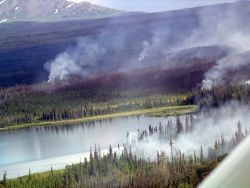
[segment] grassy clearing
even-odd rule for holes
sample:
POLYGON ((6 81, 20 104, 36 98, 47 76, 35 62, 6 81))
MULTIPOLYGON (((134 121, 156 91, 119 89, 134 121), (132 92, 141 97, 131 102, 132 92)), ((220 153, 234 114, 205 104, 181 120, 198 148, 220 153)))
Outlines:
POLYGON ((192 113, 196 111, 197 111, 197 106, 193 106, 195 105, 191 106, 174 106, 173 108, 169 107, 170 108, 166 108, 163 110, 159 110, 153 111, 147 114, 146 115, 154 117, 162 117, 171 116, 178 115, 176 116, 192 113))
POLYGON ((13 126, 9 126, 5 128, 0 128, 0 131, 18 129, 31 127, 42 126, 60 125, 71 124, 81 123, 100 120, 124 117, 128 116, 141 115, 151 116, 158 117, 162 117, 176 115, 182 115, 190 113, 197 111, 197 106, 193 105, 189 105, 187 106, 169 106, 165 107, 151 108, 136 110, 126 112, 116 113, 104 115, 100 115, 82 118, 74 119, 70 119, 58 121, 57 121, 35 122, 31 123, 15 125, 13 126))

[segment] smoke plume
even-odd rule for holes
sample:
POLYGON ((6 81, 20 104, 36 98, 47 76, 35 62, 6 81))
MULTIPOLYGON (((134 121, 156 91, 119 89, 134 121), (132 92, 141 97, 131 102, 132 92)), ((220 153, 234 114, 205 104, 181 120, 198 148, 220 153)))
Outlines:
MULTIPOLYGON (((78 77, 83 78, 96 75, 120 71, 126 71, 140 68, 153 67, 164 65, 165 68, 178 67, 181 61, 185 63, 185 59, 198 57, 217 60, 216 65, 204 75, 203 88, 209 88, 215 85, 223 84, 230 71, 234 71, 239 64, 241 67, 250 65, 245 54, 250 50, 250 27, 248 20, 250 14, 249 9, 249 1, 198 8, 198 9, 181 10, 178 13, 174 12, 157 16, 152 21, 135 24, 130 28, 123 26, 115 27, 111 20, 107 27, 103 28, 100 33, 93 36, 87 36, 82 38, 77 41, 76 45, 57 55, 55 59, 46 63, 45 67, 49 72, 49 81, 66 80, 71 77, 78 77)), ((119 18, 126 23, 131 23, 135 21, 125 17, 119 18)), ((239 80, 250 80, 247 76, 239 80)), ((234 80, 235 83, 240 81, 234 80)))
MULTIPOLYGON (((216 65, 204 75, 203 88, 209 89, 214 86, 221 85, 228 83, 238 84, 246 81, 250 78, 247 74, 239 78, 237 77, 233 78, 234 75, 229 74, 233 72, 242 71, 241 68, 248 67, 250 63, 249 58, 250 42, 250 30, 249 25, 246 21, 246 17, 248 17, 250 12, 246 8, 249 3, 247 2, 237 2, 234 6, 230 6, 226 7, 224 11, 220 12, 217 10, 211 9, 204 13, 200 16, 202 25, 200 30, 203 31, 198 33, 205 33, 205 36, 200 36, 202 38, 206 38, 209 40, 206 40, 216 44, 226 46, 232 49, 230 53, 225 57, 217 61, 216 65), (206 15, 212 15, 208 17, 206 15), (208 38, 206 36, 210 36, 208 38)), ((199 37, 199 34, 195 35, 199 37)))
MULTIPOLYGON (((238 2, 231 5, 224 5, 224 7, 206 7, 199 10, 197 14, 198 16, 198 27, 194 26, 190 35, 184 35, 185 37, 180 41, 177 40, 174 45, 168 46, 166 56, 168 60, 171 53, 180 51, 185 49, 189 49, 197 47, 215 46, 219 46, 230 49, 227 56, 217 60, 217 64, 204 75, 203 88, 210 88, 213 86, 224 84, 227 77, 230 71, 240 71, 239 67, 249 66, 250 63, 248 54, 250 49, 250 30, 249 25, 246 20, 250 13, 245 7, 249 7, 248 2, 238 2)), ((172 37, 174 33, 170 35, 160 35, 160 40, 158 37, 159 33, 155 32, 155 35, 149 40, 143 42, 143 49, 140 54, 139 61, 144 60, 152 55, 154 51, 158 51, 158 55, 162 52, 161 47, 166 50, 165 46, 158 41, 166 41, 168 36, 172 37)), ((250 79, 249 75, 244 77, 234 79, 230 77, 230 81, 237 84, 248 81, 250 79)), ((212 54, 207 53, 206 56, 212 56, 212 54)), ((196 57, 199 54, 195 54, 196 57)), ((170 59, 170 61, 174 59, 170 59)))
POLYGON ((77 75, 86 76, 92 74, 97 70, 94 69, 98 69, 98 61, 100 61, 102 56, 105 54, 105 49, 98 45, 95 40, 89 39, 90 38, 86 38, 82 39, 79 39, 75 47, 67 49, 66 51, 60 54, 52 61, 47 63, 46 66, 47 68, 50 72, 49 78, 49 82, 51 82, 57 80, 63 80, 67 79, 71 76, 79 76, 77 75))
MULTIPOLYGON (((232 102, 210 112, 202 112, 197 115, 195 122, 193 131, 180 134, 177 138, 173 138, 173 147, 176 154, 180 151, 185 154, 185 156, 193 155, 194 151, 199 155, 200 149, 202 146, 205 155, 209 154, 208 153, 208 148, 214 148, 215 142, 222 139, 229 141, 232 139, 235 139, 235 134, 237 130, 237 126, 240 121, 242 127, 242 131, 245 135, 245 131, 249 132, 250 128, 250 118, 248 114, 250 113, 250 107, 240 104, 236 102, 232 102)), ((155 160, 157 151, 160 152, 164 152, 170 157, 170 145, 169 143, 170 137, 166 139, 160 139, 159 135, 155 135, 146 137, 142 140, 137 140, 139 132, 135 132, 131 134, 130 132, 127 144, 131 146, 132 150, 138 157, 147 158, 149 157, 151 160, 155 160)), ((185 118, 183 116, 182 120, 184 125, 185 118)))

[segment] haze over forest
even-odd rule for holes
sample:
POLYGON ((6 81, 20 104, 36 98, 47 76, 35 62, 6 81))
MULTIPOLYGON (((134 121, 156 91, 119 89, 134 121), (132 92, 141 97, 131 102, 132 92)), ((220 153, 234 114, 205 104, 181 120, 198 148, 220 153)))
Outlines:
POLYGON ((238 170, 238 174, 247 174, 242 164, 249 164, 244 155, 240 161, 234 156, 248 153, 247 144, 250 127, 248 115, 250 111, 250 23, 250 1, 186 1, 174 2, 158 0, 153 7, 149 2, 143 4, 144 0, 122 2, 110 0, 85 2, 75 2, 64 0, 0 0, 0 153, 5 153, 0 156, 0 187, 153 187, 199 187, 206 188, 212 185, 229 188, 237 186, 242 187, 249 184, 248 179, 231 173, 231 168, 226 168, 224 164, 234 164, 238 170), (222 181, 236 178, 230 186, 222 181), (214 168, 216 173, 225 175, 221 177, 213 175, 214 168))

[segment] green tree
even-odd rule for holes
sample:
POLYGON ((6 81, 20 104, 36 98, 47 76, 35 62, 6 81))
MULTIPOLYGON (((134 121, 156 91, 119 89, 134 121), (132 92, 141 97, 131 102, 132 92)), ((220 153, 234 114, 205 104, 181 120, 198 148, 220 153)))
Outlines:
POLYGON ((3 185, 6 186, 7 182, 7 175, 6 170, 3 175, 3 185))

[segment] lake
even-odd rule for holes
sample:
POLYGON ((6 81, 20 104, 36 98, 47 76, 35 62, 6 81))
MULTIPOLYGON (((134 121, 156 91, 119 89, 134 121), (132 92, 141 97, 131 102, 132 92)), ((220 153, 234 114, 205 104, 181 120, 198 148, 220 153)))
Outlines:
POLYGON ((70 164, 73 162, 80 162, 80 156, 87 156, 87 154, 96 144, 103 151, 107 150, 110 145, 116 149, 119 143, 120 146, 126 142, 127 133, 137 131, 137 129, 148 129, 149 124, 155 126, 162 122, 162 123, 167 122, 168 118, 159 117, 133 116, 124 118, 105 120, 79 124, 72 125, 54 126, 37 127, 8 131, 0 132, 0 179, 2 178, 2 174, 7 170, 7 177, 17 177, 28 173, 28 169, 33 167, 32 172, 40 172, 49 170, 51 166, 56 169, 63 168, 66 164, 70 164))

